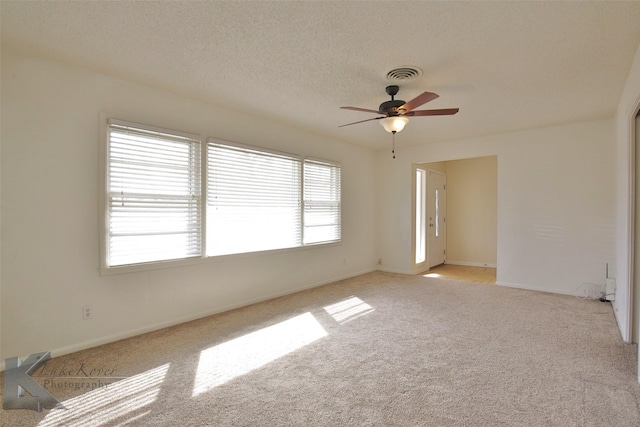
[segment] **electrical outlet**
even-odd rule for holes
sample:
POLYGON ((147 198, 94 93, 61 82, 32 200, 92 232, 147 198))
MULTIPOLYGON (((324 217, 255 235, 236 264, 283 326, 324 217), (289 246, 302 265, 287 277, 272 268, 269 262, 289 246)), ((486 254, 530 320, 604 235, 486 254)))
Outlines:
POLYGON ((92 307, 89 305, 82 307, 82 318, 83 320, 87 320, 92 319, 93 315, 92 307))

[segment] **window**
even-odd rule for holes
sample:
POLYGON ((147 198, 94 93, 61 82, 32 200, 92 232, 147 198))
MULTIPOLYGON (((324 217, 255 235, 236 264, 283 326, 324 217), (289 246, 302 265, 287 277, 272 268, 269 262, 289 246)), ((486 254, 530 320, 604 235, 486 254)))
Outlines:
POLYGON ((341 173, 339 166, 325 162, 306 159, 304 163, 304 244, 312 244, 337 241, 341 239, 341 173))
POLYGON ((287 155, 223 143, 210 140, 208 144, 207 235, 207 256, 220 255, 300 246, 301 222, 300 199, 300 159, 287 155))
POLYGON ((103 267, 116 267, 189 258, 198 258, 279 249, 341 241, 341 168, 335 163, 210 139, 204 145, 198 136, 109 119, 106 151, 105 253, 103 267), (207 169, 201 174, 202 164, 207 169))
POLYGON ((109 139, 107 161, 107 266, 114 266, 199 256, 201 251, 201 237, 200 142, 196 137, 165 132, 149 128, 143 129, 125 123, 111 120, 108 127, 109 139))

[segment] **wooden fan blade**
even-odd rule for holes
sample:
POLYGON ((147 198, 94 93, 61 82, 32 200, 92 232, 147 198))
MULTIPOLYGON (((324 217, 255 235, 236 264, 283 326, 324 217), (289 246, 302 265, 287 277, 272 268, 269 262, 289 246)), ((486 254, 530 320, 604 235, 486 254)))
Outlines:
POLYGON ((351 125, 365 122, 369 121, 382 119, 386 117, 384 116, 380 116, 382 117, 378 117, 364 120, 356 122, 346 124, 338 126, 341 127, 349 126, 351 125))
POLYGON ((423 110, 419 110, 410 112, 405 114, 407 116, 430 116, 447 115, 451 115, 456 114, 459 110, 459 108, 451 108, 449 109, 445 109, 423 110))
POLYGON ((404 110, 408 112, 412 111, 413 109, 433 100, 439 97, 437 94, 429 92, 424 92, 422 94, 407 102, 403 105, 398 108, 398 110, 404 110))
POLYGON ((344 106, 339 108, 344 109, 356 111, 367 112, 378 114, 380 114, 380 112, 375 110, 361 108, 355 107, 344 106))

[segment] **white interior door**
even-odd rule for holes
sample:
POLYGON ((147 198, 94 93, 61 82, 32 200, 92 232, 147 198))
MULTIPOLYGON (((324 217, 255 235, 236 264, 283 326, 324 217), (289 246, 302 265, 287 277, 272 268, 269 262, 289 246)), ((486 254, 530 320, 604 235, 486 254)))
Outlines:
POLYGON ((428 170, 427 179, 427 196, 426 200, 427 204, 427 228, 427 248, 428 268, 445 263, 446 255, 446 175, 441 172, 433 170, 428 170))

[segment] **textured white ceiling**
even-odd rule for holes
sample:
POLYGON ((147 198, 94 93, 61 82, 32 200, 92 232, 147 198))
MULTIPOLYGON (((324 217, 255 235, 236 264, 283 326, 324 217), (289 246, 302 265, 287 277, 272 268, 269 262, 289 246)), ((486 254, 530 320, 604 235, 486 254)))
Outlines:
POLYGON ((345 105, 374 109, 385 100, 386 73, 393 68, 409 64, 423 69, 423 77, 400 85, 399 99, 408 100, 427 90, 441 96, 420 109, 460 107, 456 116, 413 118, 397 139, 399 147, 606 117, 613 115, 640 39, 640 1, 616 2, 405 2, 394 1, 256 2, 158 2, 154 1, 16 2, 2 0, 0 4, 2 45, 80 65, 121 78, 140 82, 243 112, 249 112, 374 149, 388 148, 390 137, 376 121, 340 128, 342 124, 374 117, 368 113, 340 110, 345 105))

